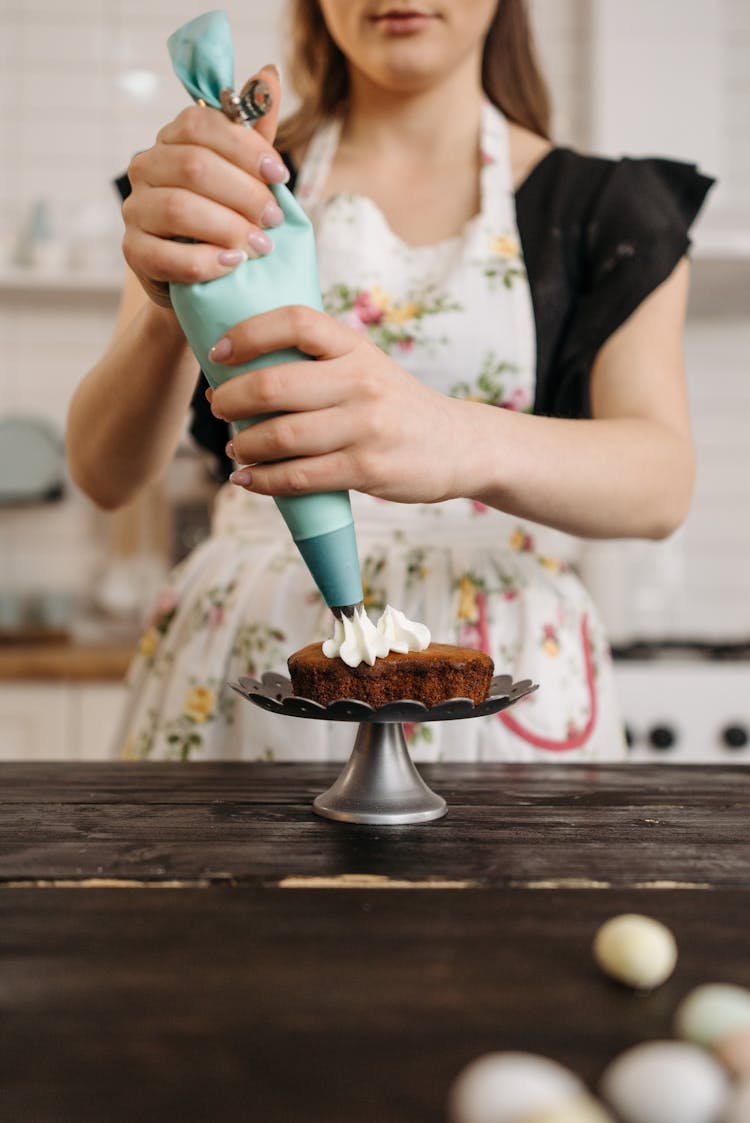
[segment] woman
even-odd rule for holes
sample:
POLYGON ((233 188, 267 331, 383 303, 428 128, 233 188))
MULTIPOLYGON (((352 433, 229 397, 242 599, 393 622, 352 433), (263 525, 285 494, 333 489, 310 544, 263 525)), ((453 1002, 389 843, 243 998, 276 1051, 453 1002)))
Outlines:
POLYGON ((548 103, 534 58, 523 0, 423 0, 398 7, 389 0, 295 0, 291 76, 301 95, 301 107, 281 128, 274 148, 280 87, 274 68, 263 68, 276 108, 252 130, 239 129, 210 108, 190 107, 162 129, 152 149, 137 155, 129 167, 123 248, 130 270, 114 341, 75 393, 69 424, 70 463, 76 481, 99 505, 116 508, 162 471, 173 453, 196 382, 196 366, 168 302, 167 283, 214 279, 248 257, 273 252, 273 227, 283 220, 268 184, 288 181, 314 221, 326 314, 291 307, 245 320, 216 343, 211 358, 232 365, 280 348, 296 347, 319 361, 279 366, 234 377, 206 400, 195 394, 193 431, 202 443, 239 464, 217 496, 212 535, 174 574, 156 606, 130 675, 132 694, 119 739, 127 756, 158 758, 334 758, 348 755, 352 731, 344 725, 283 720, 250 707, 224 685, 241 674, 283 669, 287 653, 329 631, 330 620, 269 496, 351 488, 368 608, 376 610, 387 601, 429 625, 435 639, 485 647, 499 669, 540 682, 537 694, 497 717, 411 729, 415 759, 591 760, 621 758, 623 742, 605 636, 572 566, 578 537, 665 537, 687 514, 695 469, 681 353, 688 284, 687 231, 711 183, 689 166, 661 160, 605 160, 554 147, 548 137, 548 103), (221 452, 233 419, 284 412, 242 432, 221 452))

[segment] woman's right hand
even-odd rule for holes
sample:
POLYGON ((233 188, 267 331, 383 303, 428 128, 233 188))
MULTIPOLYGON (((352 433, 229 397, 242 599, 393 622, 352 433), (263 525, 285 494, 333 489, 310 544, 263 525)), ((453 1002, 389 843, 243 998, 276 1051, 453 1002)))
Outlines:
POLYGON ((122 246, 124 257, 152 301, 169 306, 168 282, 191 283, 215 279, 230 272, 247 257, 256 257, 272 251, 273 244, 268 232, 284 220, 268 184, 286 182, 289 174, 273 144, 278 120, 280 89, 278 70, 270 65, 257 73, 271 88, 273 108, 250 129, 232 122, 220 110, 196 105, 188 107, 158 133, 154 146, 134 156, 128 170, 132 191, 122 206, 125 229, 122 246))

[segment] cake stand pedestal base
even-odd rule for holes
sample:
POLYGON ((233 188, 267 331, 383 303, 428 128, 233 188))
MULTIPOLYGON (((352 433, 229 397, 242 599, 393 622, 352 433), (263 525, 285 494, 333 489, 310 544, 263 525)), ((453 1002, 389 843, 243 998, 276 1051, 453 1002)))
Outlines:
POLYGON ((402 724, 397 722, 385 723, 361 722, 350 758, 333 785, 313 801, 314 812, 324 817, 351 823, 388 825, 409 824, 433 820, 446 814, 447 802, 427 786, 415 767, 408 752, 402 724))
POLYGON ((514 682, 508 674, 496 675, 492 680, 487 698, 478 703, 468 698, 452 698, 430 707, 416 700, 402 699, 374 707, 359 700, 341 699, 324 706, 313 700, 293 695, 290 679, 274 672, 264 672, 260 681, 249 676, 229 684, 232 689, 262 709, 282 715, 320 720, 358 722, 359 727, 349 760, 333 785, 313 801, 313 809, 318 815, 335 820, 357 824, 392 825, 413 824, 438 819, 446 813, 446 801, 427 786, 412 763, 404 735, 403 722, 425 722, 455 720, 496 714, 535 691, 538 687, 529 679, 514 682))

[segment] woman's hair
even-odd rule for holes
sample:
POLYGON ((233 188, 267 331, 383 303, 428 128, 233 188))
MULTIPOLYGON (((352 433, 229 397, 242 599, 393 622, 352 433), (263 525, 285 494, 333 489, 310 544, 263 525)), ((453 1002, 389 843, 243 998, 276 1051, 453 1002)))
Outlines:
MULTIPOLYGON (((290 30, 289 69, 300 101, 297 109, 281 123, 276 143, 281 150, 289 151, 305 146, 316 127, 345 104, 350 89, 346 58, 330 35, 317 0, 291 0, 289 7, 290 30)), ((499 0, 485 40, 482 64, 482 83, 486 96, 511 120, 549 140, 551 109, 548 91, 537 61, 525 0, 499 0)))

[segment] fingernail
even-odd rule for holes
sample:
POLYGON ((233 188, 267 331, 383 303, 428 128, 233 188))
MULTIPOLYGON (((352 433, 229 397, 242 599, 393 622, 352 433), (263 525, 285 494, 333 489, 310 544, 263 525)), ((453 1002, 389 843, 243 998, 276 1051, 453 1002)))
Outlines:
POLYGON ((276 77, 281 81, 281 71, 278 65, 274 63, 269 63, 264 65, 261 69, 264 70, 270 70, 275 73, 276 77))
POLYGON ((237 460, 236 459, 234 452, 233 440, 229 440, 225 447, 225 452, 228 457, 233 460, 237 460))
POLYGON ((228 266, 236 266, 247 260, 247 254, 241 250, 221 250, 218 255, 218 260, 221 265, 228 266))
POLYGON ((269 253, 274 247, 274 243, 270 237, 262 231, 255 230, 248 236, 248 243, 258 254, 263 255, 269 253))
POLYGON ((232 352, 232 342, 228 337, 224 337, 217 342, 211 349, 209 353, 210 359, 215 362, 223 362, 231 356, 232 352))
POLYGON ((289 170, 282 162, 267 154, 261 158, 259 165, 259 173, 266 183, 285 183, 289 180, 290 176, 289 170))
POLYGON ((229 481, 240 486, 249 486, 252 482, 252 470, 246 467, 233 471, 229 477, 229 481))
POLYGON ((284 215, 282 210, 274 201, 268 202, 261 215, 261 224, 265 227, 276 227, 282 224, 284 220, 284 215))

